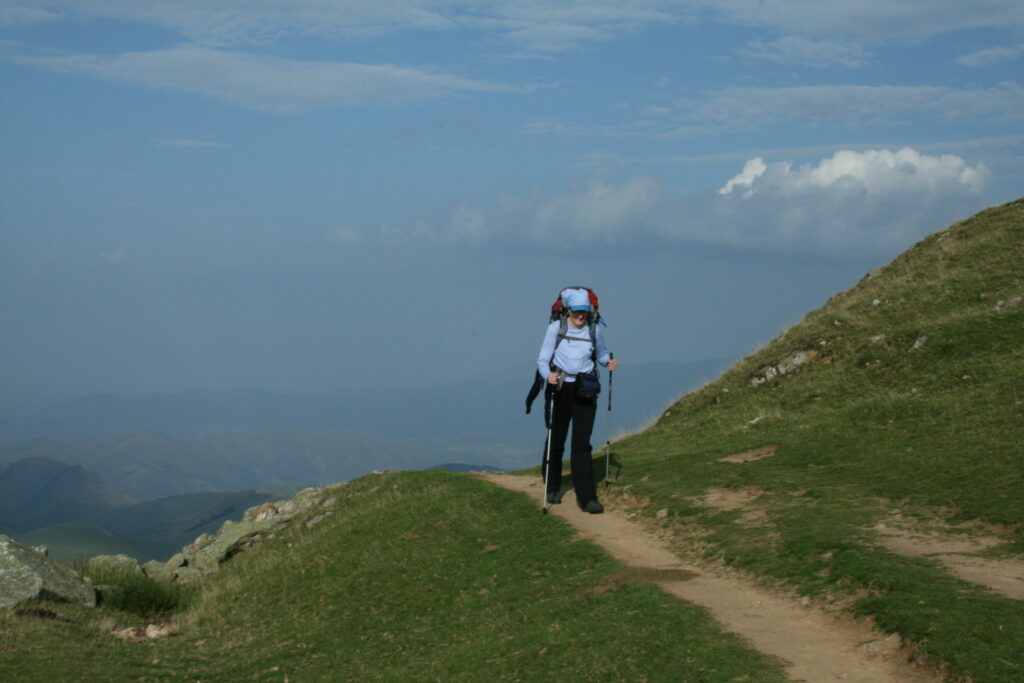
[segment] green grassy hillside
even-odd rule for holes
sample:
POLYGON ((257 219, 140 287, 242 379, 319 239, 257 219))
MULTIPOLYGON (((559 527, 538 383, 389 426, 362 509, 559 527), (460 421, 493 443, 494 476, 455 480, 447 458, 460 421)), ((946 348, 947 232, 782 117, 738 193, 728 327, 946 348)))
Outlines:
POLYGON ((463 474, 435 471, 370 475, 333 491, 335 513, 311 529, 300 521, 254 550, 238 556, 201 584, 189 607, 175 616, 183 635, 146 644, 124 643, 97 627, 108 618, 119 628, 147 623, 142 617, 102 606, 93 610, 67 605, 46 605, 67 622, 0 612, 0 667, 6 680, 480 680, 484 678, 549 681, 600 680, 784 681, 781 666, 720 631, 702 609, 684 604, 624 572, 594 545, 574 539, 574 531, 557 517, 540 515, 534 501, 463 474))
POLYGON ((649 429, 614 445, 621 476, 615 490, 650 512, 666 509, 670 527, 690 538, 699 538, 704 555, 808 595, 840 601, 907 639, 955 674, 993 681, 1024 680, 1024 610, 1019 602, 954 577, 932 557, 909 558, 887 549, 883 532, 898 529, 951 536, 983 536, 1001 541, 986 556, 1021 561, 1024 539, 1024 200, 986 211, 927 238, 884 268, 879 269, 712 383, 678 401, 649 429), (740 506, 709 505, 709 493, 746 502, 740 506))

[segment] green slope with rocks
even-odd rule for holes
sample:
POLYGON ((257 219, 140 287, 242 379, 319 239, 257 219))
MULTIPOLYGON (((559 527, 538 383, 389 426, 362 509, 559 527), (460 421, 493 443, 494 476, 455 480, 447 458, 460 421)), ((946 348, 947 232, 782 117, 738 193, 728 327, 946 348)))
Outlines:
POLYGON ((873 618, 881 628, 899 635, 910 649, 958 677, 992 681, 1024 680, 1024 438, 1024 200, 985 211, 932 235, 827 304, 707 386, 672 405, 651 428, 614 445, 621 476, 615 489, 623 502, 634 504, 682 538, 700 540, 690 548, 706 561, 726 564, 764 580, 873 618))

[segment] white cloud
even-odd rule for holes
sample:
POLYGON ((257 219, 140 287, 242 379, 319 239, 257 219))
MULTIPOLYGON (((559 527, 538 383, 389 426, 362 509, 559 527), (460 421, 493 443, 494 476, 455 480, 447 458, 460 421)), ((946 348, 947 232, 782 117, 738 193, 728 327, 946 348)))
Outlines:
POLYGON ((725 186, 718 191, 721 195, 729 194, 738 187, 745 187, 748 194, 752 192, 752 188, 757 179, 764 174, 767 168, 761 157, 757 157, 746 162, 743 169, 740 174, 728 181, 725 186))
POLYGON ((740 174, 729 180, 719 193, 726 195, 738 188, 746 188, 745 196, 751 196, 762 187, 774 187, 785 193, 798 193, 808 188, 829 188, 848 181, 858 184, 870 194, 877 194, 889 191, 901 192, 910 189, 923 189, 933 194, 952 185, 961 185, 975 195, 980 192, 987 179, 988 173, 984 166, 970 167, 962 158, 952 155, 928 156, 906 147, 896 152, 885 149, 860 152, 845 150, 839 151, 815 167, 806 165, 794 170, 790 162, 780 162, 772 165, 771 174, 761 158, 748 161, 740 174))
POLYGON ((171 49, 113 55, 21 56, 13 58, 19 63, 69 74, 93 76, 157 88, 196 93, 256 109, 282 112, 363 105, 371 103, 403 103, 432 99, 460 92, 512 90, 511 86, 488 83, 423 69, 384 65, 305 61, 215 49, 194 45, 183 45, 171 49))
POLYGON ((816 165, 804 165, 796 168, 789 162, 764 163, 759 159, 748 162, 743 171, 720 188, 716 212, 729 220, 721 221, 717 235, 727 243, 755 247, 779 247, 842 252, 847 250, 857 252, 901 248, 978 206, 981 191, 991 175, 983 163, 973 166, 955 155, 929 156, 905 147, 897 152, 888 150, 840 151, 816 165))
POLYGON ((833 67, 857 68, 868 64, 869 58, 863 47, 857 44, 839 42, 828 40, 814 40, 799 36, 787 36, 771 42, 753 41, 739 51, 741 55, 751 59, 822 68, 833 67))
POLYGON ((1016 45, 995 47, 986 49, 963 55, 956 59, 955 62, 963 66, 974 68, 979 68, 1010 61, 1014 61, 1024 56, 1024 44, 1018 44, 1016 45))
POLYGON ((894 254, 920 238, 980 208, 980 195, 990 175, 984 164, 973 165, 954 155, 932 156, 907 148, 899 150, 840 151, 816 163, 796 167, 790 162, 767 163, 759 157, 746 162, 740 172, 717 190, 676 197, 659 178, 637 176, 617 184, 608 182, 600 173, 575 188, 551 195, 538 192, 526 197, 504 197, 488 206, 463 204, 451 211, 417 225, 411 237, 475 247, 542 245, 555 249, 642 245, 648 248, 672 248, 695 244, 729 248, 839 254, 894 254))
POLYGON ((620 185, 608 184, 599 172, 586 182, 563 193, 549 194, 538 191, 527 197, 515 196, 502 197, 491 206, 471 206, 463 203, 450 211, 418 224, 412 232, 415 237, 469 246, 485 246, 497 243, 508 244, 537 243, 556 249, 616 244, 627 240, 629 227, 642 225, 652 208, 660 204, 664 191, 659 180, 647 177, 635 177, 620 185))

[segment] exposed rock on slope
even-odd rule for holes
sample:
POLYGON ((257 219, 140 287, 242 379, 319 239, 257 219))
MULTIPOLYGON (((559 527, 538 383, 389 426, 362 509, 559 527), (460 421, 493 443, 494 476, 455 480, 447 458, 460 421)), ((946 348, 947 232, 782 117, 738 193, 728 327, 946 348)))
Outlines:
POLYGON ((320 513, 306 522, 307 526, 312 526, 331 514, 336 499, 327 495, 328 488, 307 488, 290 500, 267 503, 249 508, 239 522, 225 521, 217 534, 203 534, 165 563, 149 562, 142 566, 147 575, 164 580, 189 580, 217 571, 220 565, 232 557, 264 539, 272 536, 306 510, 321 509, 320 513))
POLYGON ((10 608, 27 599, 78 602, 87 606, 96 606, 96 592, 91 583, 73 571, 48 559, 44 553, 22 546, 9 537, 0 535, 0 608, 10 608))

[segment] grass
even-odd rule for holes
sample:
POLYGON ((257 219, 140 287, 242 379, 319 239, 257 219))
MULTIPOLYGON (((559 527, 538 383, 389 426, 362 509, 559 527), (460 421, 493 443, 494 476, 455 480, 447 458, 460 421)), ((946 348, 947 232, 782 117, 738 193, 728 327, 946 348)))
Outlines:
POLYGON ((643 510, 670 510, 668 526, 698 539, 705 560, 733 565, 762 580, 845 605, 914 644, 920 654, 943 666, 953 678, 987 681, 1024 681, 1024 613, 1019 602, 950 576, 935 559, 901 557, 884 548, 874 528, 894 513, 939 521, 951 527, 969 522, 1003 538, 1002 555, 1019 557, 1024 545, 1024 303, 1005 305, 1024 294, 1024 200, 984 212, 924 240, 887 267, 873 273, 715 381, 671 406, 650 429, 614 444, 615 457, 622 467, 616 493, 648 503, 643 510), (723 511, 699 504, 711 487, 761 493, 744 511, 723 511), (797 351, 815 351, 812 361, 757 385, 752 380, 797 351), (720 462, 723 457, 768 445, 779 445, 774 456, 746 463, 720 462))
POLYGON ((80 574, 88 578, 99 591, 99 602, 110 610, 140 617, 147 620, 158 621, 168 619, 187 606, 194 592, 193 588, 187 585, 157 581, 136 570, 110 565, 90 565, 84 558, 78 558, 68 564, 80 574))
POLYGON ((92 611, 67 605, 47 605, 68 623, 0 613, 0 666, 7 680, 472 680, 594 680, 785 681, 781 665, 721 631, 703 610, 669 597, 655 586, 627 573, 596 546, 574 538, 574 531, 555 516, 541 516, 532 501, 465 475, 432 471, 372 475, 335 490, 335 513, 313 528, 297 523, 255 550, 240 555, 204 581, 188 606, 173 616, 184 635, 143 644, 123 643, 95 627, 102 619, 117 619, 119 627, 142 623, 109 604, 92 611))

